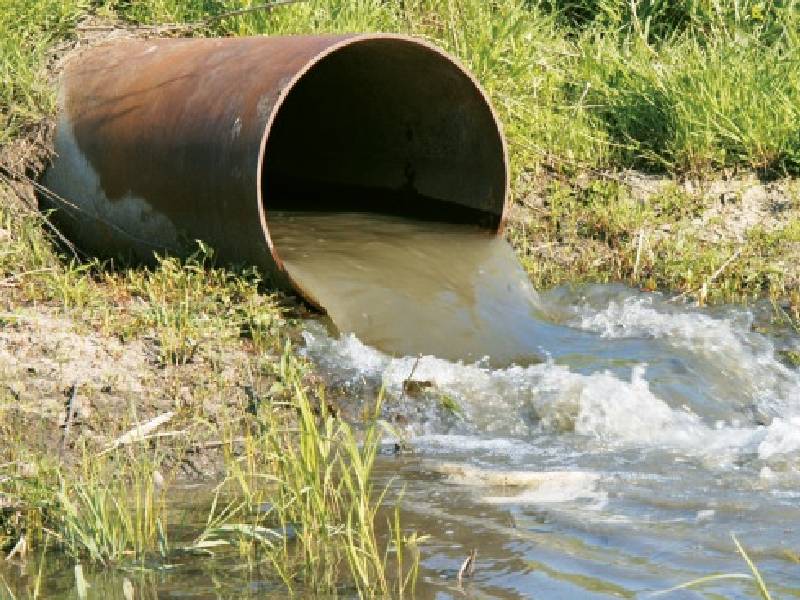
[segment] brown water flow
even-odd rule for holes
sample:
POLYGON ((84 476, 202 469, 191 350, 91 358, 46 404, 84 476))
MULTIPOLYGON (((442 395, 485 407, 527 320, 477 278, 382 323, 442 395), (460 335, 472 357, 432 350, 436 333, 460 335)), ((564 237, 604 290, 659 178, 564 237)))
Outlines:
POLYGON ((541 358, 539 329, 548 327, 541 321, 537 295, 507 242, 479 227, 369 213, 281 212, 269 212, 271 236, 290 274, 327 313, 339 332, 355 334, 362 342, 395 356, 432 355, 454 361, 474 362, 486 358, 491 366, 537 363, 541 358))

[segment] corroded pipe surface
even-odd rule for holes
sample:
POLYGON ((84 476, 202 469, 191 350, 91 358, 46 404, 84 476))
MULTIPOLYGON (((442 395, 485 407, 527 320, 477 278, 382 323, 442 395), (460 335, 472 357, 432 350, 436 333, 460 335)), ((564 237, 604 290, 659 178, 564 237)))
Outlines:
POLYGON ((502 229, 508 181, 506 149, 500 127, 484 94, 471 76, 438 48, 406 36, 378 35, 126 40, 89 50, 72 60, 62 76, 55 159, 43 183, 75 207, 55 204, 57 220, 68 235, 92 252, 149 259, 159 250, 182 256, 194 249, 196 238, 209 243, 224 262, 257 265, 278 284, 291 284, 302 292, 302 282, 289 282, 268 231, 270 208, 349 210, 424 214, 432 212, 444 220, 471 220, 498 231, 502 229))

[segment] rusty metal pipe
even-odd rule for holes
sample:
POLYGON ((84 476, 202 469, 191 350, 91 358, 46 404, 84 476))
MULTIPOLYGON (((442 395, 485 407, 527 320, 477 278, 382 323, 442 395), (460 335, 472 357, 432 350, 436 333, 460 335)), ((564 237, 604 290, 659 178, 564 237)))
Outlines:
POLYGON ((343 210, 342 198, 358 195, 374 210, 412 211, 432 202, 445 207, 444 218, 460 212, 498 232, 502 230, 508 183, 506 147, 498 121, 479 85, 465 70, 434 45, 399 35, 372 35, 126 40, 88 50, 68 63, 61 82, 55 148, 57 157, 44 176, 44 184, 74 206, 55 205, 57 221, 68 235, 89 250, 106 255, 125 254, 148 260, 157 250, 185 256, 198 238, 210 244, 224 262, 256 265, 278 285, 291 285, 302 292, 302 283, 289 281, 269 232, 269 210, 275 207, 295 208, 312 199, 326 210, 343 210))

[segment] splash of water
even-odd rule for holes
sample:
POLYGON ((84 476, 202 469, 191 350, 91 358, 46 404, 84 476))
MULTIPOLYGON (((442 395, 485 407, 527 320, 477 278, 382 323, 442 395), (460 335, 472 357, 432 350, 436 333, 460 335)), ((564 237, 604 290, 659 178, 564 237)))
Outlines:
POLYGON ((531 286, 507 242, 478 228, 363 213, 279 213, 270 214, 274 241, 291 276, 327 311, 338 332, 338 338, 312 326, 307 334, 307 352, 333 372, 380 379, 401 398, 408 374, 457 401, 465 413, 456 426, 414 408, 416 433, 434 435, 467 433, 527 439, 547 431, 575 433, 610 448, 629 446, 673 448, 727 462, 746 452, 766 458, 800 449, 800 374, 778 361, 770 338, 751 331, 752 315, 742 309, 721 316, 669 304, 659 297, 612 286, 556 291, 540 296, 531 286))
MULTIPOLYGON (((490 453, 498 451, 517 456, 524 452, 519 446, 499 439, 535 439, 543 433, 575 433, 612 452, 627 447, 671 449, 710 459, 722 466, 743 455, 756 455, 764 460, 800 451, 800 374, 778 360, 768 337, 749 331, 744 313, 731 318, 717 318, 692 310, 677 311, 671 305, 631 291, 622 305, 613 300, 601 309, 582 303, 574 306, 567 330, 576 338, 586 337, 589 354, 599 334, 605 342, 605 356, 561 354, 557 350, 542 364, 496 368, 484 363, 457 363, 436 357, 392 357, 361 342, 354 334, 332 337, 320 327, 310 325, 306 333, 306 353, 325 368, 352 380, 368 377, 385 385, 396 397, 403 397, 403 383, 413 371, 415 379, 428 381, 437 392, 454 398, 465 414, 455 425, 438 416, 439 408, 434 404, 427 414, 414 420, 414 433, 434 448, 451 435, 451 447, 465 447, 464 434, 490 436, 493 440, 473 440, 474 449, 490 453)), ((549 298, 545 295, 542 305, 546 311, 549 298)))
MULTIPOLYGON (((451 535, 462 530, 469 545, 478 531, 490 561, 513 566, 518 553, 557 565, 568 555, 567 572, 602 573, 608 580, 652 591, 714 572, 737 570, 739 557, 732 551, 726 563, 719 563, 720 551, 731 545, 726 533, 734 529, 766 556, 800 547, 800 531, 786 525, 800 519, 800 372, 779 360, 775 338, 753 331, 754 311, 737 307, 711 311, 673 304, 661 297, 614 285, 567 288, 536 294, 504 241, 468 228, 385 218, 288 216, 288 226, 275 232, 289 269, 328 310, 338 332, 315 321, 306 323, 304 352, 358 410, 358 398, 385 388, 384 414, 416 452, 400 475, 405 490, 404 505, 429 532, 454 521, 463 525, 439 532, 440 548, 450 548, 451 535), (409 378, 418 383, 413 394, 408 389, 409 378)), ((526 593, 542 584, 534 573, 509 579, 499 566, 490 581, 526 593)), ((769 581, 792 582, 797 565, 762 561, 769 581)), ((392 477, 397 477, 398 457, 385 464, 392 477)), ((800 349, 800 339, 788 337, 781 342, 800 349)))

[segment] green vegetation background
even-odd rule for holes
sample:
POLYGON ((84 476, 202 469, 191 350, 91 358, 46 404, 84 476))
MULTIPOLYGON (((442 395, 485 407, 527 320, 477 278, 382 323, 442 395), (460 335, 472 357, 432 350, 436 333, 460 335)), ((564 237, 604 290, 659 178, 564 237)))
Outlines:
MULTIPOLYGON (((261 0, 3 0, 0 20, 0 143, 11 140, 54 109, 54 90, 47 77, 48 48, 73 36, 76 23, 90 13, 133 26, 210 21, 189 31, 191 35, 246 35, 333 32, 399 31, 427 38, 458 56, 481 80, 502 117, 509 141, 513 173, 512 195, 520 203, 540 195, 532 219, 512 221, 509 234, 535 285, 543 288, 566 282, 622 280, 647 289, 675 290, 700 301, 750 301, 764 296, 789 301, 788 310, 796 319, 800 304, 797 263, 785 260, 787 248, 800 244, 800 226, 796 218, 778 228, 756 227, 748 231, 743 249, 739 240, 708 241, 697 229, 696 221, 707 207, 703 199, 675 184, 645 202, 632 198, 629 187, 604 175, 632 168, 676 180, 708 180, 744 171, 763 177, 795 176, 800 170, 800 4, 794 0, 635 0, 628 2, 601 0, 308 0, 224 17, 231 11, 262 6, 261 0), (672 229, 669 236, 648 235, 666 226, 672 229), (576 185, 577 179, 589 177, 590 185, 576 185), (547 243, 547 253, 536 250, 547 243)), ((796 188, 789 188, 791 207, 798 208, 796 188)))
MULTIPOLYGON (((475 72, 493 98, 507 127, 516 169, 547 165, 560 169, 633 167, 683 173, 737 166, 796 173, 800 165, 800 62, 798 56, 800 9, 796 1, 643 0, 624 2, 601 0, 313 0, 216 20, 200 30, 202 35, 242 35, 344 31, 402 31, 433 40, 461 58, 475 72)), ((242 0, 6 0, 0 13, 1 140, 8 140, 28 123, 53 109, 53 93, 44 78, 43 67, 47 47, 55 40, 69 36, 76 21, 89 11, 135 23, 150 24, 196 21, 263 2, 242 0)))

